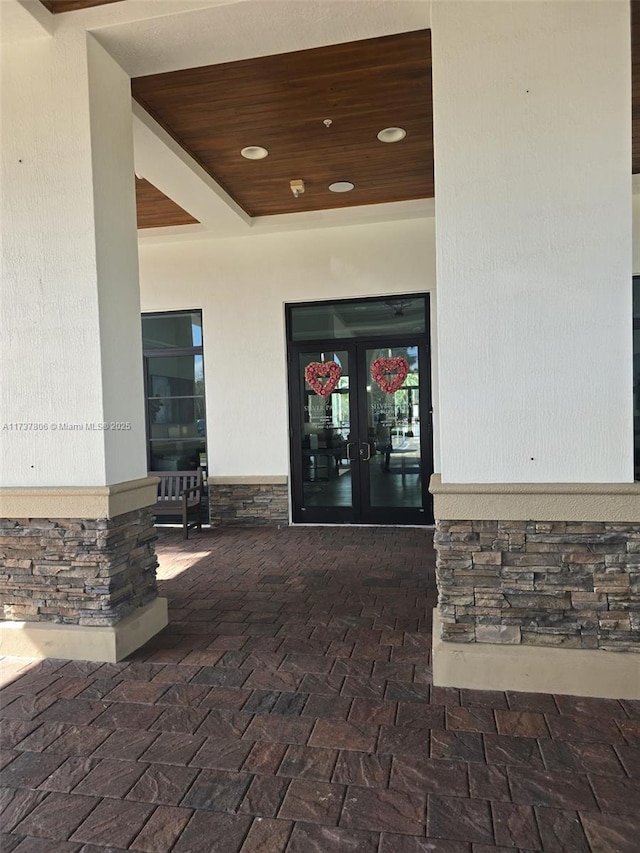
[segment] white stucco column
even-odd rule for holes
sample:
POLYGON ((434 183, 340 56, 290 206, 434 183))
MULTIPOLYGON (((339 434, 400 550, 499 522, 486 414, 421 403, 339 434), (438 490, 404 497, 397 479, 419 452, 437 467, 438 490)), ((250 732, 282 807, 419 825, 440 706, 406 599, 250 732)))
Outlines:
POLYGON ((1 121, 2 316, 0 402, 0 562, 3 578, 0 599, 0 654, 115 661, 127 655, 167 624, 167 602, 156 595, 153 517, 149 507, 155 502, 156 481, 147 477, 130 91, 128 77, 94 39, 81 30, 55 30, 50 34, 7 41, 2 45, 0 107, 1 121))
POLYGON ((632 226, 630 21, 628 2, 473 2, 433 0, 432 19, 441 476, 432 479, 436 522, 438 606, 434 622, 434 684, 462 687, 638 698, 640 682, 636 651, 640 642, 640 600, 635 579, 640 568, 640 484, 633 482, 632 361, 632 226))
POLYGON ((625 2, 493 2, 434 0, 432 14, 439 362, 442 483, 619 483, 632 481, 631 202, 631 87, 629 3, 625 2))
POLYGON ((145 438, 131 109, 128 77, 93 38, 80 30, 3 45, 1 74, 2 240, 2 294, 3 328, 1 347, 3 370, 0 401, 0 485, 7 487, 103 486, 146 477, 145 438))

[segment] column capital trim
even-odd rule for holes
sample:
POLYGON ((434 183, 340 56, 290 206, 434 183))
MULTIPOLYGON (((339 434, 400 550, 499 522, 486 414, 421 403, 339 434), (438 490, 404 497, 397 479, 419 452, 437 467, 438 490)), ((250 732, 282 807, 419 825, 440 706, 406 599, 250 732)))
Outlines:
POLYGON ((158 477, 146 477, 139 479, 105 486, 87 487, 8 487, 0 488, 0 518, 112 518, 154 504, 156 500, 158 477))
POLYGON ((597 521, 631 523, 640 521, 640 482, 626 483, 442 483, 441 475, 436 473, 431 476, 429 490, 434 496, 434 506, 435 518, 444 520, 583 521, 597 521))

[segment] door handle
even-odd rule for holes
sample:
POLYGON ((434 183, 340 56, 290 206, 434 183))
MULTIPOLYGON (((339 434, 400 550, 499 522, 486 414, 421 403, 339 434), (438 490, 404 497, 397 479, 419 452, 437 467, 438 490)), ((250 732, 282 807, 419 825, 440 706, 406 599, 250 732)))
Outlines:
POLYGON ((361 442, 360 455, 362 461, 369 461, 371 457, 371 445, 367 442, 361 442), (365 457, 363 447, 367 450, 367 454, 365 457))
POLYGON ((352 461, 355 459, 350 455, 350 447, 354 446, 355 442, 347 442, 346 447, 346 456, 347 460, 352 461))

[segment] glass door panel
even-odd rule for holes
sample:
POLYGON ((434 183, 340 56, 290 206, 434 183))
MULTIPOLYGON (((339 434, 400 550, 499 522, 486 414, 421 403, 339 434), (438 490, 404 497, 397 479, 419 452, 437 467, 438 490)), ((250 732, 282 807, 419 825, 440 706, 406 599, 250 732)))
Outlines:
POLYGON ((300 500, 298 508, 304 519, 309 521, 325 519, 328 510, 340 508, 347 516, 353 508, 352 457, 351 428, 350 361, 348 350, 298 352, 298 410, 293 426, 294 438, 300 466, 300 500))
POLYGON ((367 442, 371 450, 363 496, 369 509, 386 508, 390 509, 411 508, 423 510, 423 480, 421 440, 419 350, 417 345, 367 348, 365 352, 367 442))

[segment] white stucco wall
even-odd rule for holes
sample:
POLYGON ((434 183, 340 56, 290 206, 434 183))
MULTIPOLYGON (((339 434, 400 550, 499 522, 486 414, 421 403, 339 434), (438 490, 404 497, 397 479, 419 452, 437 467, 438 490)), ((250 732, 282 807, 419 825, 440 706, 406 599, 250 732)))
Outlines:
POLYGON ((142 311, 161 311, 201 308, 203 313, 209 469, 211 475, 285 475, 289 469, 288 416, 284 304, 290 302, 434 291, 434 219, 427 219, 226 239, 171 242, 152 244, 141 240, 139 255, 142 311))
POLYGON ((622 2, 588 2, 516 3, 437 0, 432 5, 439 355, 442 476, 445 482, 622 482, 632 480, 631 223, 631 89, 629 4, 622 2))

